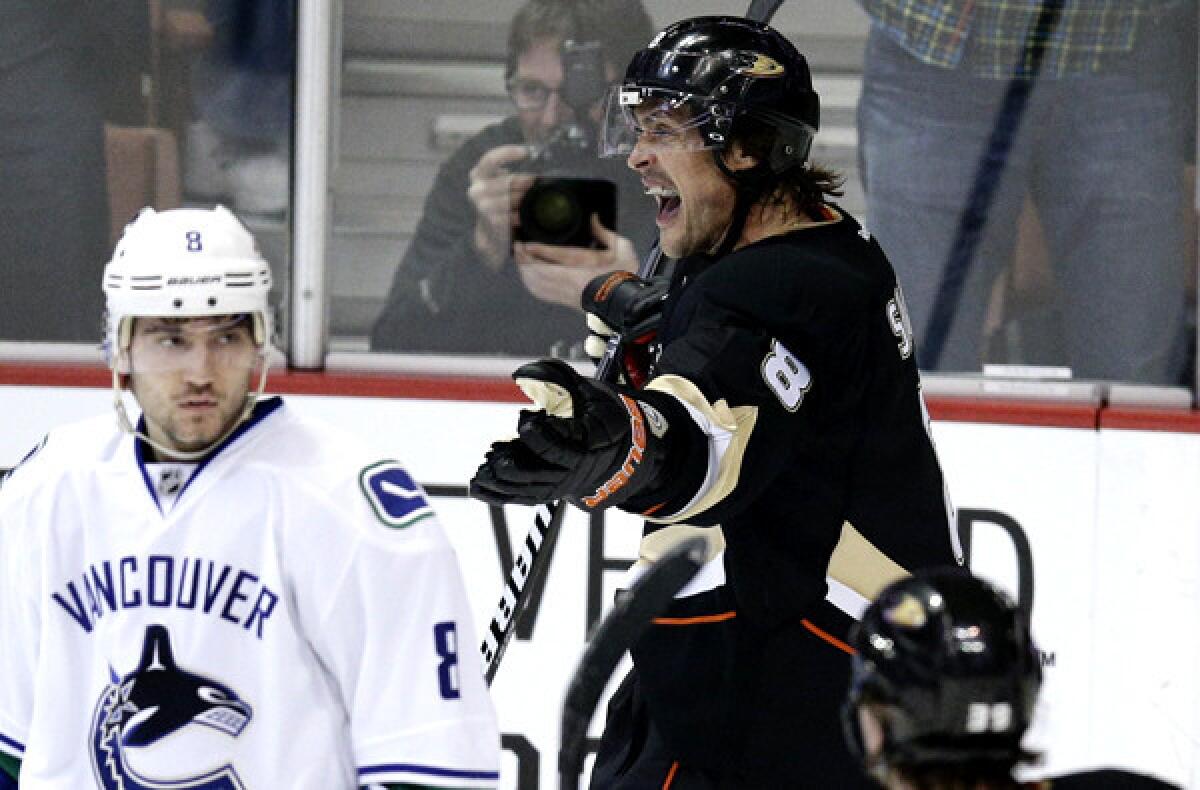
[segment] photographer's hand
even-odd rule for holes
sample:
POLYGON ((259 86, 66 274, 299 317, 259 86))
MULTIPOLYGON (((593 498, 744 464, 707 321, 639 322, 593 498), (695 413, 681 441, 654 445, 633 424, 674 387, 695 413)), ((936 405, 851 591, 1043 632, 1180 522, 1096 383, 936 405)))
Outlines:
POLYGON ((529 174, 512 174, 507 169, 508 165, 529 158, 529 147, 522 145, 503 145, 492 149, 483 155, 469 174, 467 196, 476 209, 477 219, 474 234, 474 246, 487 265, 497 271, 505 264, 512 240, 513 230, 518 224, 517 208, 522 197, 534 181, 534 176, 529 174))
POLYGON ((631 241, 600 224, 598 217, 593 215, 591 222, 594 236, 601 247, 597 249, 536 243, 532 242, 513 244, 513 250, 518 272, 526 289, 540 300, 580 309, 580 298, 584 287, 597 275, 619 269, 635 272, 638 266, 636 251, 631 241))

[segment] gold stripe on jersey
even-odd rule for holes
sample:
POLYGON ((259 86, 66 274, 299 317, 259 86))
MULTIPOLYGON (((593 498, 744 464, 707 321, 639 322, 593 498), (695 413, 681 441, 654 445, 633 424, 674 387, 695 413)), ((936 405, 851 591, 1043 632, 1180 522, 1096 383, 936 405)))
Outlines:
POLYGON ((702 537, 706 543, 703 562, 708 563, 725 549, 725 539, 719 526, 709 527, 699 527, 683 524, 674 524, 655 531, 642 537, 639 545, 638 562, 652 563, 657 562, 673 548, 683 542, 694 537, 702 537))
POLYGON ((713 425, 729 433, 731 437, 729 445, 719 460, 716 478, 699 499, 678 513, 663 517, 646 516, 647 520, 656 523, 676 523, 685 521, 697 513, 705 511, 724 499, 736 488, 743 459, 758 416, 758 408, 753 406, 730 407, 724 398, 710 404, 697 386, 686 378, 673 374, 656 377, 645 389, 663 392, 690 406, 713 425))
POLYGON ((880 591, 891 582, 909 576, 909 572, 872 544, 850 522, 845 521, 842 526, 841 535, 829 562, 827 575, 853 590, 869 601, 874 600, 880 591))

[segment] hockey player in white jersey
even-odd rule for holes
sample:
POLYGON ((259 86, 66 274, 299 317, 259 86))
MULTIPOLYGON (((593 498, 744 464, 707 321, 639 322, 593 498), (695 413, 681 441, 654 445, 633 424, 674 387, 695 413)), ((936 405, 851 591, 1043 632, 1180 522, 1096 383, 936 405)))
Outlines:
POLYGON ((19 776, 21 790, 74 790, 348 788, 363 786, 489 787, 498 784, 499 740, 456 557, 424 495, 401 464, 331 427, 301 416, 279 398, 262 396, 272 329, 269 268, 246 229, 225 208, 144 211, 125 231, 103 275, 108 311, 106 334, 119 426, 111 414, 53 430, 0 487, 0 776, 19 776), (127 413, 126 400, 135 401, 143 414, 127 413))

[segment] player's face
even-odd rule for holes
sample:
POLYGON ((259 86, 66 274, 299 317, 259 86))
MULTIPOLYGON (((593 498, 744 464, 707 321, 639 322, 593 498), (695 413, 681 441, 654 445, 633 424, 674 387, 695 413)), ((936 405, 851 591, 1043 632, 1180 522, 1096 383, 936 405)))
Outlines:
POLYGON ((155 318, 135 318, 129 352, 130 386, 145 416, 148 436, 163 446, 186 452, 204 450, 225 433, 241 415, 251 383, 251 376, 259 358, 249 318, 212 317, 187 319, 155 318))
POLYGON ((734 189, 715 164, 710 151, 705 150, 698 130, 687 126, 689 119, 684 109, 673 113, 644 116, 638 111, 638 124, 642 132, 627 161, 629 167, 639 173, 648 194, 654 196, 657 208, 656 223, 660 232, 660 243, 664 254, 674 258, 715 251, 731 222, 735 196, 734 189))

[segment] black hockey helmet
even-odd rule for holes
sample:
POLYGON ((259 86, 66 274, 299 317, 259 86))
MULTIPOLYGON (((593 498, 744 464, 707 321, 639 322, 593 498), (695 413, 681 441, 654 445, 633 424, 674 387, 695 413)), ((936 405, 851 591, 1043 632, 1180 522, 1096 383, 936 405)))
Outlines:
POLYGON ((1023 615, 1006 593, 960 569, 950 568, 920 573, 886 587, 851 631, 851 642, 857 653, 853 662, 851 688, 842 714, 848 744, 864 758, 857 712, 859 705, 873 702, 882 712, 884 735, 882 767, 902 765, 959 764, 970 761, 1015 762, 1025 758, 1020 742, 1029 725, 1041 683, 1041 665, 1023 615))
POLYGON ((637 142, 643 127, 633 110, 648 107, 671 110, 685 105, 692 113, 688 126, 698 128, 702 142, 695 147, 722 149, 742 116, 754 117, 779 131, 767 164, 776 175, 806 162, 819 123, 819 101, 806 60, 784 36, 765 24, 734 16, 705 16, 678 21, 657 34, 647 47, 634 55, 622 83, 609 91, 601 150, 604 155, 628 154, 637 142))

